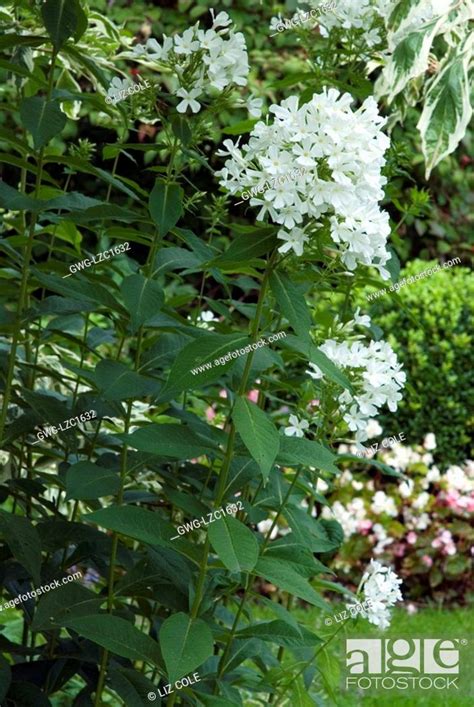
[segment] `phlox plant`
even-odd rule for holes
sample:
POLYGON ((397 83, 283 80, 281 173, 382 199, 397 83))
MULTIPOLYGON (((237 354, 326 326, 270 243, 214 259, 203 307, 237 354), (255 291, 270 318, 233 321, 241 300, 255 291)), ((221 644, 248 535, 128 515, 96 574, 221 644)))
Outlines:
POLYGON ((322 668, 331 661, 327 646, 336 634, 295 620, 292 607, 313 605, 325 616, 336 593, 351 603, 369 597, 375 604, 365 617, 381 628, 389 624, 391 606, 401 599, 400 580, 388 566, 367 562, 352 593, 326 566, 345 538, 321 488, 336 483, 346 462, 371 465, 385 480, 402 474, 385 462, 336 451, 342 441, 360 446, 369 436, 369 422, 383 409, 395 412, 407 379, 394 352, 365 313, 352 305, 355 291, 374 280, 396 278, 396 258, 389 246, 391 220, 382 203, 388 181, 386 120, 373 97, 361 99, 330 84, 303 97, 295 91, 276 96, 263 120, 247 84, 250 67, 244 35, 224 12, 211 12, 183 32, 140 43, 77 0, 18 1, 1 12, 5 118, 0 128, 5 167, 0 196, 3 218, 0 269, 2 279, 0 515, 2 591, 6 602, 31 589, 79 571, 83 578, 11 609, 22 628, 3 635, 0 665, 0 699, 3 704, 104 704, 279 705, 334 692, 337 679, 322 668), (128 77, 125 61, 152 86, 115 101, 106 100, 128 77), (234 201, 245 190, 278 177, 284 180, 238 207, 234 201), (229 128, 221 118, 235 112, 240 120, 229 128), (256 348, 261 336, 272 344, 256 348), (332 294, 344 295, 333 307, 332 294), (262 608, 273 618, 259 619, 262 608), (287 532, 274 537, 283 523, 287 532))

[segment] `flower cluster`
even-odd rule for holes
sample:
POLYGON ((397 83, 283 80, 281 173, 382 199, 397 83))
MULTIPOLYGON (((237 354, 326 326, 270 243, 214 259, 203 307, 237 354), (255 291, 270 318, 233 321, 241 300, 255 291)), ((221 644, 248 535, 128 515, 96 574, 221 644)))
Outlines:
POLYGON ((177 106, 178 112, 185 113, 189 107, 194 114, 201 110, 201 104, 207 95, 212 95, 211 90, 219 93, 231 85, 246 86, 249 70, 248 59, 244 35, 229 27, 231 20, 226 12, 221 12, 215 17, 211 8, 213 23, 211 28, 207 30, 200 29, 199 22, 182 34, 171 37, 164 36, 162 45, 152 38, 147 40, 146 45, 138 44, 134 47, 134 58, 157 64, 159 69, 168 71, 176 76, 177 82, 172 92, 182 99, 177 106))
MULTIPOLYGON (((380 44, 381 40, 380 29, 383 25, 382 18, 388 17, 395 0, 338 0, 336 8, 331 11, 323 11, 319 19, 321 36, 327 37, 334 28, 341 28, 347 30, 358 30, 362 37, 367 47, 373 47, 380 44)), ((324 9, 319 0, 305 0, 311 7, 324 9)))
MULTIPOLYGON (((362 616, 381 629, 386 629, 390 624, 390 608, 394 606, 397 601, 404 600, 399 587, 402 581, 391 568, 383 566, 381 563, 372 559, 368 570, 364 573, 361 584, 368 607, 361 612, 362 616)), ((348 609, 352 608, 348 605, 348 609)))
MULTIPOLYGON (((350 373, 355 392, 353 395, 345 389, 338 399, 343 417, 350 430, 355 432, 356 442, 368 440, 367 426, 370 418, 376 414, 379 408, 386 404, 392 412, 396 411, 398 402, 402 397, 399 391, 403 388, 407 375, 402 371, 396 355, 388 342, 370 342, 368 346, 358 340, 349 344, 345 342, 339 343, 331 338, 318 348, 338 367, 350 373)), ((311 364, 307 372, 314 380, 324 377, 322 372, 315 364, 311 364)))
POLYGON ((304 176, 289 183, 277 183, 263 194, 254 196, 249 203, 259 208, 258 219, 263 220, 266 216, 283 227, 277 236, 291 247, 297 255, 302 255, 304 246, 326 229, 340 253, 344 264, 351 272, 359 264, 375 266, 385 280, 389 275, 385 266, 390 257, 385 244, 390 231, 388 214, 378 208, 386 178, 380 173, 385 162, 384 155, 390 140, 381 132, 385 121, 379 114, 375 100, 369 96, 357 111, 351 110, 352 96, 332 88, 313 95, 311 100, 299 106, 298 96, 291 96, 279 105, 272 105, 269 110, 275 117, 274 123, 257 122, 246 145, 239 146, 240 141, 225 140, 218 155, 228 158, 223 169, 217 172, 222 186, 233 194, 240 194, 243 188, 249 190, 276 177, 286 177, 296 165, 305 168, 304 176))

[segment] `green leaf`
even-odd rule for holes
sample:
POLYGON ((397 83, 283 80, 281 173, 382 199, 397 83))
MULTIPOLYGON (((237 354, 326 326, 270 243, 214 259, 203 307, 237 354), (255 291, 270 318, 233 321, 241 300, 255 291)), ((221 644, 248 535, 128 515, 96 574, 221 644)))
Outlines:
POLYGON ((46 201, 35 199, 14 189, 3 181, 0 181, 0 207, 12 211, 28 210, 29 211, 39 211, 44 208, 46 201))
POLYGON ((123 434, 116 435, 130 446, 137 450, 155 455, 180 459, 189 459, 205 454, 218 452, 218 446, 208 438, 201 437, 185 425, 173 424, 149 424, 127 435, 123 434))
POLYGON ((237 397, 232 414, 233 420, 240 437, 252 456, 258 464, 265 482, 267 481, 280 447, 280 437, 276 428, 265 412, 245 398, 237 397))
POLYGON ((289 466, 300 464, 329 472, 335 474, 339 474, 339 469, 334 465, 334 461, 339 458, 319 443, 303 438, 281 436, 280 441, 280 450, 277 459, 278 464, 289 466))
POLYGON ((405 87, 409 81, 425 72, 428 67, 429 52, 435 37, 444 20, 443 16, 423 25, 415 31, 411 32, 400 40, 395 47, 392 54, 388 59, 382 75, 381 91, 388 94, 388 101, 391 102, 405 87))
POLYGON ((312 326, 312 322, 310 312, 304 297, 301 293, 299 288, 295 286, 288 276, 275 271, 270 275, 270 285, 280 310, 287 319, 294 330, 303 340, 309 340, 309 333, 312 326))
POLYGON ((74 499, 79 500, 86 500, 97 499, 104 496, 113 495, 120 489, 120 479, 118 474, 87 461, 82 461, 73 465, 67 470, 66 479, 66 500, 74 499))
POLYGON ((102 392, 102 397, 106 400, 113 401, 117 401, 157 394, 160 386, 158 382, 150 378, 141 375, 130 369, 124 364, 115 361, 103 360, 97 364, 95 371, 95 378, 97 386, 102 392))
POLYGON ((330 610, 330 607, 322 598, 311 586, 306 578, 303 577, 292 568, 284 563, 280 559, 270 558, 266 556, 260 558, 253 573, 260 575, 280 588, 280 589, 291 593, 313 605, 326 610, 330 610))
POLYGON ((88 279, 80 275, 74 275, 73 277, 65 279, 54 275, 48 275, 39 271, 35 270, 34 274, 39 283, 49 289, 66 297, 95 303, 116 311, 121 309, 113 294, 112 288, 103 286, 97 282, 88 279))
MULTIPOLYGON (((328 528, 321 523, 326 521, 317 521, 306 513, 303 509, 292 504, 288 504, 283 511, 284 516, 292 530, 293 540, 295 540, 315 553, 322 553, 331 551, 336 549, 341 545, 340 538, 328 534, 328 528)), ((301 573, 299 568, 295 566, 295 570, 301 573)), ((329 530, 334 530, 330 525, 329 530)), ((311 573, 314 574, 315 570, 311 573)))
MULTIPOLYGON (((109 668, 108 673, 112 688, 122 699, 124 704, 135 707, 150 707, 150 701, 149 694, 157 695, 157 689, 155 684, 138 671, 123 667, 113 668, 109 668)), ((156 702, 154 700, 154 704, 161 704, 156 702)))
POLYGON ((158 644, 147 635, 138 630, 134 625, 122 618, 107 614, 96 614, 74 619, 70 619, 63 622, 63 626, 94 642, 113 653, 122 657, 154 664, 161 665, 161 659, 158 644))
POLYGON ((168 674, 168 679, 172 683, 193 671, 213 654, 213 637, 208 625, 200 619, 193 620, 184 613, 180 612, 166 619, 161 627, 159 637, 161 650, 168 674))
POLYGON ((223 133, 229 135, 239 135, 250 132, 259 120, 260 119, 249 119, 236 123, 230 127, 224 128, 222 130, 223 133))
POLYGON ((375 458, 361 457, 350 454, 342 454, 338 456, 338 462, 347 462, 345 461, 356 462, 360 466, 373 466, 381 470, 386 475, 401 478, 406 478, 403 474, 392 467, 384 463, 374 459, 375 458))
POLYGON ((33 622, 31 627, 33 631, 42 631, 49 630, 62 625, 64 621, 98 613, 101 604, 105 601, 105 597, 99 597, 92 591, 84 587, 77 580, 68 584, 58 587, 41 597, 35 611, 33 622))
POLYGON ((281 620, 275 620, 269 622, 253 624, 241 630, 236 634, 238 638, 257 638, 264 641, 274 643, 280 646, 289 648, 312 647, 322 641, 314 634, 307 630, 303 632, 297 627, 281 620))
POLYGON ((189 250, 184 248, 172 247, 167 247, 160 250, 156 258, 153 273, 154 277, 165 272, 176 270, 195 269, 200 269, 203 259, 196 256, 196 254, 189 250))
POLYGON ((392 283, 398 283, 401 266, 400 261, 396 252, 393 247, 389 247, 388 250, 391 254, 391 258, 387 262, 385 267, 389 272, 392 283))
POLYGON ((422 141, 422 149, 426 163, 426 179, 428 179, 434 167, 445 157, 454 151, 464 136, 472 116, 472 109, 470 99, 469 64, 474 36, 471 32, 461 46, 453 49, 445 62, 430 84, 425 96, 423 111, 418 122, 417 127, 420 132, 422 141))
POLYGON ((175 535, 175 529, 157 513, 134 506, 110 506, 83 516, 83 519, 123 535, 154 546, 168 546, 170 538, 175 535))
POLYGON ((23 99, 20 105, 20 113, 22 124, 32 135, 35 149, 38 150, 47 144, 51 139, 62 131, 67 121, 67 117, 61 110, 55 101, 48 101, 44 98, 36 96, 23 99))
MULTIPOLYGON (((313 552, 300 541, 294 532, 288 534, 284 537, 274 541, 269 545, 265 551, 265 557, 277 559, 293 568, 299 574, 305 577, 309 578, 319 573, 331 574, 331 570, 314 557, 313 552)), ((313 519, 307 516, 313 523, 313 519)))
POLYGON ((37 586, 41 581, 40 575, 41 563, 41 545, 40 538, 36 529, 32 523, 28 518, 13 514, 0 510, 0 530, 14 557, 30 574, 37 586))
POLYGON ((206 334, 191 342, 178 352, 166 382, 160 394, 159 401, 166 400, 176 397, 185 390, 192 390, 219 379, 226 372, 230 369, 235 362, 234 357, 226 362, 218 360, 232 352, 248 345, 249 340, 246 335, 238 334, 229 335, 213 334, 206 334), (199 367, 203 368, 200 372, 199 367))
POLYGON ((246 262, 264 255, 274 249, 276 242, 276 233, 273 227, 267 227, 260 229, 256 229, 251 233, 241 233, 232 241, 228 249, 220 256, 210 261, 207 265, 209 267, 217 266, 223 268, 227 265, 232 265, 246 262))
POLYGON ((139 274, 134 274, 124 279, 121 286, 121 290, 125 305, 131 317, 131 330, 133 334, 144 324, 154 316, 162 306, 164 300, 163 289, 158 283, 139 274))
POLYGON ((178 184, 165 182, 157 179, 149 199, 149 208, 151 216, 154 222, 158 226, 161 239, 165 237, 169 230, 175 226, 183 212, 183 200, 184 194, 183 190, 178 184))
POLYGON ((77 7, 77 3, 73 0, 46 0, 41 7, 41 13, 45 27, 52 41, 55 50, 59 51, 67 39, 75 34, 78 26, 79 18, 77 7))
POLYGON ((208 530, 209 539, 213 548, 226 568, 232 572, 249 571, 254 568, 258 558, 259 548, 255 535, 242 523, 238 520, 225 514, 223 518, 210 524, 208 530))

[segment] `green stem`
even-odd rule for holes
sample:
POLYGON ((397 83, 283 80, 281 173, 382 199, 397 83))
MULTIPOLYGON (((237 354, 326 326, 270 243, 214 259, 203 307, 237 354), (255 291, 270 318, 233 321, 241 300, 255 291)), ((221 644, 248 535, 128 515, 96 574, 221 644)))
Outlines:
MULTIPOLYGON (((225 494, 230 466, 233 456, 233 451, 236 433, 235 427, 232 421, 230 426, 226 450, 222 467, 219 476, 215 504, 214 508, 219 508, 224 498, 225 494)), ((268 263, 263 279, 256 310, 255 316, 251 328, 251 338, 256 338, 259 330, 261 317, 270 274, 272 272, 276 251, 274 251, 268 263)), ((198 616, 200 604, 201 604, 209 554, 209 542, 208 537, 206 537, 197 585, 194 599, 191 611, 192 620, 198 616)), ((241 381, 237 394, 241 395, 245 392, 253 358, 254 352, 252 349, 248 355, 241 381)))

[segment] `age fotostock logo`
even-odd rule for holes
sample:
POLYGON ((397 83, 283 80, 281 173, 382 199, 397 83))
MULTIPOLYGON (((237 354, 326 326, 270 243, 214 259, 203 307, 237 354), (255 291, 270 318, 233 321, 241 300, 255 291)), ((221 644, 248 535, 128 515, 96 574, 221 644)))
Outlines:
POLYGON ((346 663, 345 688, 363 690, 377 689, 382 690, 460 690, 460 668, 462 657, 461 648, 469 643, 464 639, 415 638, 403 639, 376 639, 361 638, 346 640, 346 663))

